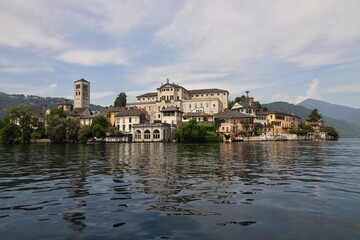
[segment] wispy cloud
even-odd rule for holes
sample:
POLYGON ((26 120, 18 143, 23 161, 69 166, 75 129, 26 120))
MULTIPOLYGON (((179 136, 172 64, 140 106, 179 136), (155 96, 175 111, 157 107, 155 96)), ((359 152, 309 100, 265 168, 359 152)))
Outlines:
POLYGON ((114 95, 114 92, 110 91, 102 92, 98 92, 94 91, 96 92, 91 92, 91 99, 97 100, 95 99, 101 99, 105 97, 114 95))
POLYGON ((24 73, 41 72, 53 72, 54 70, 53 68, 47 67, 43 67, 25 66, 14 66, 12 67, 6 67, 0 68, 0 72, 9 73, 24 73))
POLYGON ((325 92, 332 93, 360 93, 360 83, 355 83, 353 84, 341 85, 329 88, 325 90, 325 92))
POLYGON ((115 49, 111 49, 109 50, 71 50, 63 53, 57 56, 56 58, 61 61, 68 63, 83 65, 89 66, 102 65, 123 65, 129 63, 119 50, 115 49))

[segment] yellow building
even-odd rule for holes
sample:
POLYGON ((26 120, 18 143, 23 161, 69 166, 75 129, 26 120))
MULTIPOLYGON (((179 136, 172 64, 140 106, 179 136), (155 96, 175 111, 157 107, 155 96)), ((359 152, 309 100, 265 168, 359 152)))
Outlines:
POLYGON ((272 129, 272 134, 275 135, 282 134, 286 134, 290 133, 291 130, 295 130, 298 129, 301 122, 301 118, 295 115, 287 113, 281 112, 271 111, 269 112, 265 112, 261 113, 262 115, 266 114, 266 127, 272 129))

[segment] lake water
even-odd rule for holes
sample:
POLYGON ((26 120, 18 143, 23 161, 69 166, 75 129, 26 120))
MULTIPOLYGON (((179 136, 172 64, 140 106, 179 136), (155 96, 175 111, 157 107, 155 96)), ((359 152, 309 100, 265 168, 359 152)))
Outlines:
POLYGON ((274 142, 195 144, 155 143, 80 145, 0 145, 0 239, 278 239, 360 239, 360 139, 342 139, 336 142, 274 142))

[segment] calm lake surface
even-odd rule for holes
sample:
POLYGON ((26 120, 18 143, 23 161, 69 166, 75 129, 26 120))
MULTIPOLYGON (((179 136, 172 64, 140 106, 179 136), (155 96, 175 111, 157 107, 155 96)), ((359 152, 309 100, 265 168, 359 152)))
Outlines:
POLYGON ((82 145, 0 145, 0 239, 227 239, 360 239, 360 139, 342 139, 337 142, 274 142, 202 144, 150 143, 82 145))

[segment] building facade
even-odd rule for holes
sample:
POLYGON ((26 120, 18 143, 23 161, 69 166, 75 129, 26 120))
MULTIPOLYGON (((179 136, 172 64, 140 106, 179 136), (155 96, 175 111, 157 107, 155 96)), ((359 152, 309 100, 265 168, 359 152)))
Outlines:
POLYGON ((74 82, 74 108, 89 108, 90 106, 90 82, 84 79, 81 79, 74 82))
POLYGON ((170 83, 168 79, 167 82, 159 87, 156 92, 147 93, 137 96, 137 101, 133 103, 128 103, 127 106, 146 110, 149 114, 151 122, 162 122, 162 116, 163 118, 162 110, 171 107, 177 108, 181 113, 198 112, 204 112, 212 115, 217 113, 228 107, 228 103, 229 91, 215 88, 209 89, 188 90, 178 84, 170 83))

